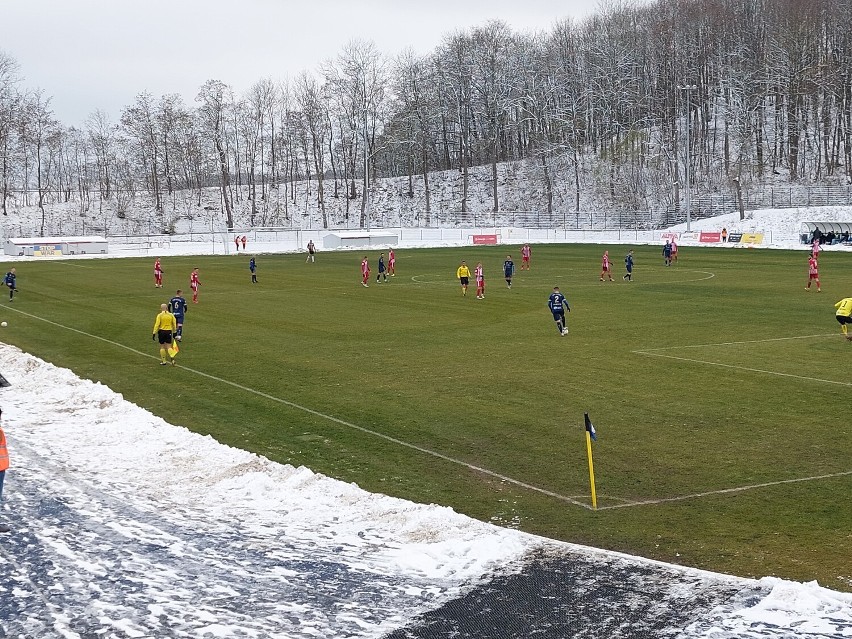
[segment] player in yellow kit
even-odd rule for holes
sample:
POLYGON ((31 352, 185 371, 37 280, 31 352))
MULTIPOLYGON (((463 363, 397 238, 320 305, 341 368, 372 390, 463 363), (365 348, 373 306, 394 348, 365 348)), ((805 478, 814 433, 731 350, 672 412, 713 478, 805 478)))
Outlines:
POLYGON ((841 330, 846 339, 852 341, 852 335, 848 335, 848 327, 852 322, 852 297, 848 298, 844 298, 835 304, 837 321, 841 324, 841 330))

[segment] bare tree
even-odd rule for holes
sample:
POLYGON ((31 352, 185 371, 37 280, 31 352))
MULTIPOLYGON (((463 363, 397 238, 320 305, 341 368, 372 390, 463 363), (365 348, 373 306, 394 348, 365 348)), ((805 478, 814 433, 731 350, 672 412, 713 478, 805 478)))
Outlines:
POLYGON ((2 184, 0 194, 0 207, 4 216, 8 215, 7 206, 10 184, 10 174, 13 167, 14 137, 21 104, 21 96, 17 87, 20 80, 18 64, 12 57, 0 51, 0 157, 0 180, 2 184))
POLYGON ((230 174, 228 165, 225 120, 226 99, 231 90, 223 82, 216 80, 208 80, 202 87, 195 100, 200 103, 199 112, 201 122, 206 134, 211 137, 219 167, 221 198, 225 208, 227 228, 231 230, 234 226, 233 215, 233 203, 231 191, 230 174))

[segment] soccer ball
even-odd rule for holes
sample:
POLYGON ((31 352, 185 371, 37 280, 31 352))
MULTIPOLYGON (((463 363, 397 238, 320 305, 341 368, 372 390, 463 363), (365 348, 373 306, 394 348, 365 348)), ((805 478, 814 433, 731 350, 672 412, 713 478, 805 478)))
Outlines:
POLYGON ((6 321, 2 321, 1 323, 0 321, 0 326, 4 328, 8 326, 7 322, 6 321))

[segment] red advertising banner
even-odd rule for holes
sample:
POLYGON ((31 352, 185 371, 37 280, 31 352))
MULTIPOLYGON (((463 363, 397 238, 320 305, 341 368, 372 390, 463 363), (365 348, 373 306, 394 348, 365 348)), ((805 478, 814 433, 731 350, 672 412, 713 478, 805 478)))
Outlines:
POLYGON ((473 244, 490 245, 496 245, 498 238, 496 234, 490 235, 473 235, 472 240, 473 244))
POLYGON ((713 242, 717 243, 721 242, 721 232, 703 232, 703 230, 700 234, 699 241, 705 243, 713 242))

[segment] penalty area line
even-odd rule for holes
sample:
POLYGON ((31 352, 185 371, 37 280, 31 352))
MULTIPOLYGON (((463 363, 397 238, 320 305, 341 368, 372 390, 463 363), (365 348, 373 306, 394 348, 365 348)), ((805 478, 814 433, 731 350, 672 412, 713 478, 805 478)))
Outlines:
POLYGON ((646 356, 664 358, 725 368, 790 378, 820 383, 852 387, 852 382, 847 382, 831 380, 781 372, 755 368, 709 361, 672 355, 647 351, 632 351, 633 353, 646 356))
POLYGON ((598 507, 598 510, 605 510, 632 507, 636 506, 657 505, 665 503, 695 499, 711 496, 730 494, 781 485, 830 479, 852 475, 852 470, 835 473, 774 481, 723 489, 665 498, 636 501, 629 503, 598 507))
POLYGON ((836 337, 836 333, 818 334, 798 336, 768 338, 756 340, 749 340, 699 344, 670 346, 642 349, 634 351, 634 353, 645 354, 649 354, 653 351, 686 349, 703 348, 715 346, 726 346, 765 343, 770 342, 829 337, 836 337))
MULTIPOLYGON (((180 365, 180 369, 210 380, 215 381, 334 423, 447 462, 510 484, 590 510, 592 506, 581 501, 513 478, 441 453, 352 423, 262 391, 189 367, 180 365)), ((15 308, 7 307, 7 309, 31 318, 111 345, 150 359, 158 360, 156 357, 112 340, 52 321, 47 319, 15 308)))

